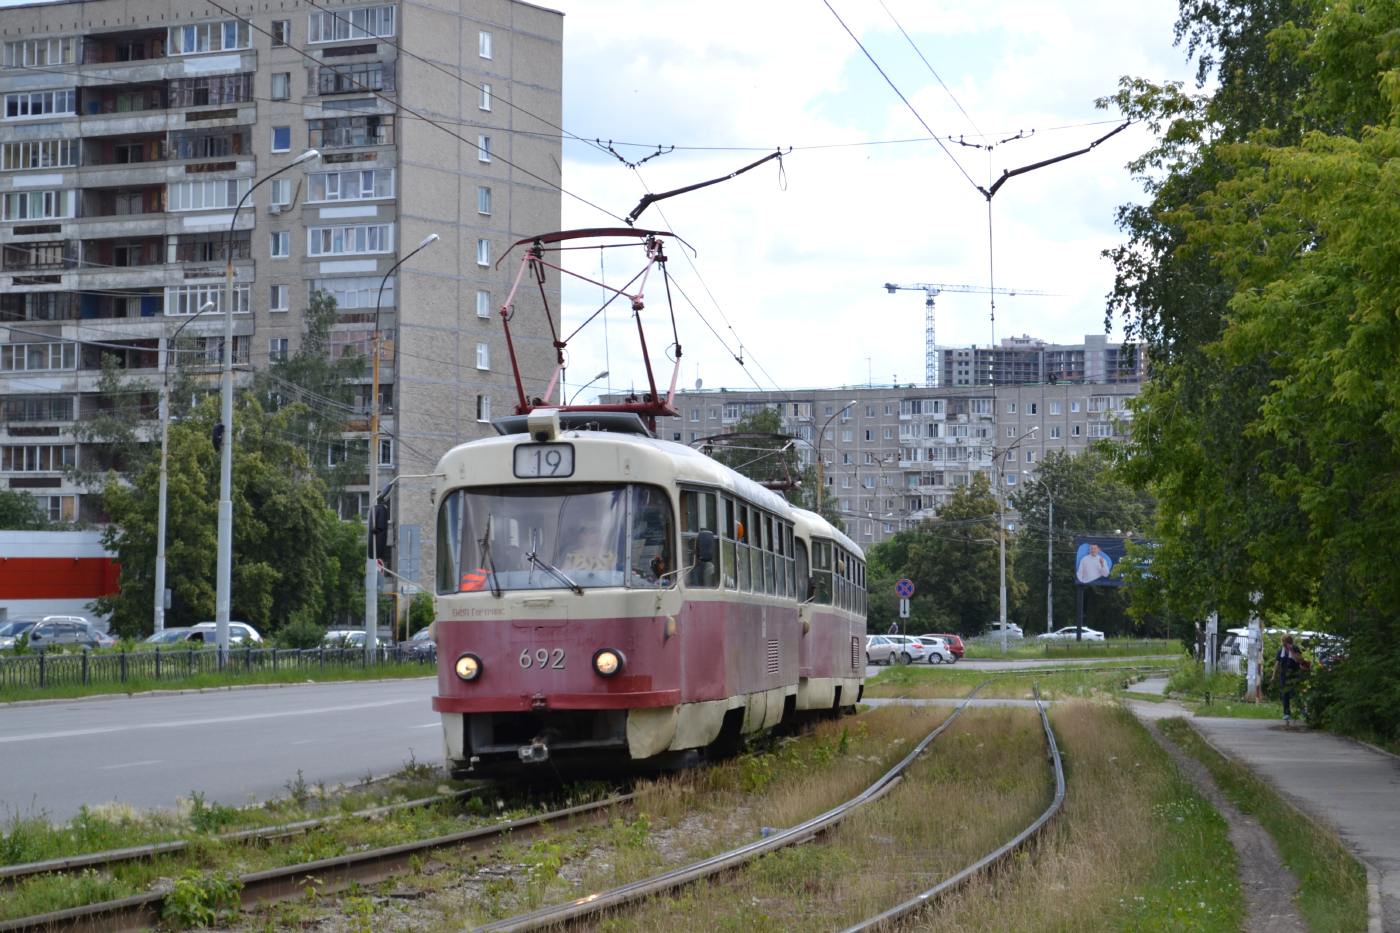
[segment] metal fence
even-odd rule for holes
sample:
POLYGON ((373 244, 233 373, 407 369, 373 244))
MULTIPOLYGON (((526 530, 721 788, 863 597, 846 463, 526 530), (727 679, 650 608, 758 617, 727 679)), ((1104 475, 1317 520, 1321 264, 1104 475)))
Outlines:
POLYGON ((0 689, 33 688, 107 683, 118 684, 134 680, 174 682, 205 674, 219 674, 233 677, 254 673, 285 671, 365 670, 380 667, 421 666, 426 674, 435 670, 435 657, 430 653, 412 653, 405 645, 381 646, 375 654, 368 654, 361 648, 316 648, 310 649, 232 648, 221 657, 218 648, 158 649, 152 651, 91 653, 85 649, 79 654, 44 652, 0 659, 0 689))

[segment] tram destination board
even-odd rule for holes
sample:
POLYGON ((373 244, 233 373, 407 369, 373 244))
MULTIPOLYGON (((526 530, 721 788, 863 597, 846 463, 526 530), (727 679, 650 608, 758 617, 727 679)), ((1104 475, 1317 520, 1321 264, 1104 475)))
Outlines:
POLYGON ((574 450, 572 444, 522 444, 514 447, 514 475, 518 478, 566 478, 572 476, 574 469, 574 450))

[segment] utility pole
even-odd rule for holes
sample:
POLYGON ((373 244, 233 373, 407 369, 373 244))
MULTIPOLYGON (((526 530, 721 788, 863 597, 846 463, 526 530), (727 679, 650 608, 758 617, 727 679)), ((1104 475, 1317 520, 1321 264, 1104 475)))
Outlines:
POLYGON ((1047 634, 1053 633, 1053 606, 1052 597, 1053 575, 1053 499, 1047 490, 1047 500, 1049 504, 1049 513, 1047 535, 1047 634))

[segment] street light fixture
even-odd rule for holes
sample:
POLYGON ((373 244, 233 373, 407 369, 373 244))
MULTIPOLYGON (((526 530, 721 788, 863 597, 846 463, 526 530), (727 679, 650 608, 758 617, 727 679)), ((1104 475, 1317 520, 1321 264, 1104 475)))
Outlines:
POLYGON ((162 432, 158 508, 158 547, 156 560, 154 610, 154 631, 158 633, 165 630, 165 606, 166 556, 165 551, 167 516, 167 483, 169 415, 170 407, 169 360, 172 345, 183 329, 200 315, 215 308, 215 302, 208 301, 178 327, 167 341, 162 361, 164 380, 161 403, 162 432))
POLYGON ((226 280, 224 298, 225 325, 222 352, 221 399, 221 423, 224 434, 221 448, 220 487, 216 581, 216 641, 221 666, 229 648, 229 635, 233 517, 231 495, 233 412, 233 294, 234 272, 232 249, 232 238, 238 215, 248 198, 260 185, 295 166, 320 157, 318 150, 309 149, 289 164, 254 183, 239 201, 232 215, 226 239, 226 280))
MULTIPOLYGON (((382 278, 376 301, 373 343, 372 386, 370 405, 370 441, 368 453, 370 477, 369 494, 378 498, 371 502, 367 519, 367 546, 364 584, 366 597, 365 620, 365 649, 367 659, 377 650, 378 610, 377 606, 379 563, 382 555, 378 553, 376 534, 380 518, 379 501, 388 493, 378 494, 379 382, 381 351, 380 312, 383 292, 389 277, 406 261, 428 246, 440 240, 440 235, 433 233, 424 238, 416 248, 392 265, 382 278)), ((387 513, 382 517, 387 524, 387 513)))
POLYGON ((586 383, 577 390, 575 392, 568 402, 570 406, 573 402, 584 389, 609 375, 609 370, 604 370, 591 379, 588 383, 586 383))
POLYGON ((823 463, 821 453, 821 447, 824 440, 825 431, 832 421, 847 409, 855 406, 859 400, 853 399, 839 408, 823 425, 819 433, 816 447, 818 480, 817 489, 817 513, 821 513, 824 488, 823 469, 823 463))

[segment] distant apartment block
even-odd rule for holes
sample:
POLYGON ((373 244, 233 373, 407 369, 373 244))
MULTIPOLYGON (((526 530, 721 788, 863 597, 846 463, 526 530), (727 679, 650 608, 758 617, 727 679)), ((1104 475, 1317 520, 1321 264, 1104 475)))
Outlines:
MULTIPOLYGON (((309 295, 324 288, 340 302, 331 353, 369 352, 382 276, 431 233, 443 239, 402 266, 385 284, 380 327, 386 338, 380 393, 385 433, 376 452, 382 477, 427 473, 450 445, 490 432, 489 419, 509 408, 500 315, 511 270, 494 264, 514 239, 558 228, 563 15, 515 0, 428 0, 424 2, 297 2, 218 8, 175 0, 93 0, 8 7, 0 17, 0 412, 0 483, 36 493, 54 519, 101 518, 64 471, 100 455, 74 442, 72 428, 99 410, 96 381, 104 354, 156 390, 167 339, 207 301, 224 311, 225 240, 232 222, 235 332, 231 353, 242 384, 299 347, 309 295), (234 207, 251 186, 310 147, 322 156, 258 188, 235 220, 234 207)), ((432 553, 430 508, 424 480, 407 480, 395 494, 399 571, 413 580, 432 553)), ((524 368, 548 371, 554 359, 541 315, 526 313, 514 325, 524 368)), ((209 313, 189 325, 212 374, 223 358, 223 320, 209 313)), ((364 445, 371 394, 366 366, 346 443, 364 445)), ((370 494, 366 478, 352 490, 342 512, 364 512, 370 494)))

